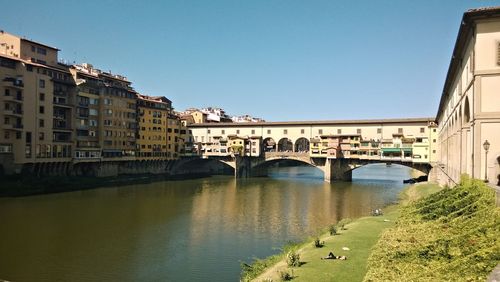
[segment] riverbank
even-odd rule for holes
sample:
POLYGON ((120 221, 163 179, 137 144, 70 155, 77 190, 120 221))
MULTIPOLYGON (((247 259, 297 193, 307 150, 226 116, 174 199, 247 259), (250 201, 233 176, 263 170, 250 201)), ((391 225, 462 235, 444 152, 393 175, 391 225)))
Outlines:
POLYGON ((364 279, 370 281, 481 281, 486 279, 490 273, 500 262, 500 209, 495 204, 495 192, 481 180, 473 180, 463 177, 459 185, 451 189, 445 189, 422 200, 403 207, 397 222, 394 226, 385 231, 373 250, 368 262, 369 270, 364 279))
POLYGON ((260 281, 270 280, 275 281, 280 281, 280 272, 289 272, 293 277, 293 281, 362 281, 367 271, 367 263, 372 249, 379 239, 383 231, 394 226, 395 220, 399 217, 402 206, 438 191, 442 188, 437 185, 425 183, 410 186, 401 193, 401 204, 385 208, 383 216, 362 217, 346 225, 344 230, 338 229, 338 235, 331 236, 327 231, 318 237, 326 244, 321 248, 316 248, 313 244, 314 238, 292 248, 288 248, 282 254, 273 256, 267 259, 261 260, 246 269, 246 273, 243 273, 243 280, 260 281), (293 268, 288 268, 285 261, 285 254, 291 250, 299 253, 302 266, 293 268), (327 256, 329 252, 333 252, 337 256, 346 256, 348 260, 323 260, 319 258, 327 256), (263 265, 268 267, 262 271, 263 265))
POLYGON ((34 195, 66 192, 82 190, 94 189, 102 187, 121 186, 135 184, 142 184, 168 180, 171 181, 202 178, 211 176, 209 173, 168 175, 164 174, 147 174, 121 175, 117 177, 99 177, 77 176, 49 176, 45 177, 15 176, 6 176, 0 179, 0 197, 18 197, 34 195))

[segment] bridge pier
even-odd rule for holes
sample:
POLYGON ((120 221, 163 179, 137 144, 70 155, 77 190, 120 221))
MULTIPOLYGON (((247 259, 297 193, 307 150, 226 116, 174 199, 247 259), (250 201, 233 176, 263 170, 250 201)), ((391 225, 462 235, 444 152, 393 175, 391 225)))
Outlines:
POLYGON ((332 159, 328 158, 325 163, 324 170, 324 180, 328 182, 335 181, 352 181, 352 169, 349 164, 349 160, 345 159, 332 159))

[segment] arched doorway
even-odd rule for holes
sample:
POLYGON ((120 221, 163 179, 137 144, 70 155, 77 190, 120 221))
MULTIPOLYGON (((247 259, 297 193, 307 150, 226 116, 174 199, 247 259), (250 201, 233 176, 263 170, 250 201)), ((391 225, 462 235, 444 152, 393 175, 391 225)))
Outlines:
POLYGON ((297 139, 295 143, 295 152, 308 152, 310 147, 310 143, 309 140, 303 137, 302 137, 298 139, 297 139))
POLYGON ((282 138, 278 143, 278 151, 281 152, 293 152, 293 144, 291 140, 287 138, 282 138))
POLYGON ((273 138, 268 137, 263 140, 263 151, 266 152, 275 152, 276 150, 276 143, 273 138))
POLYGON ((468 123, 470 120, 470 109, 468 97, 467 96, 465 101, 464 108, 464 123, 468 123))

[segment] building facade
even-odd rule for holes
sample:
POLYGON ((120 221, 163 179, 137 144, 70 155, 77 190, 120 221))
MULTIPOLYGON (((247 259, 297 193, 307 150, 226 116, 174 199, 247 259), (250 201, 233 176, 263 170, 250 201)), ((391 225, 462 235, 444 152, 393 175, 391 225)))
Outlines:
POLYGON ((0 158, 3 165, 1 170, 13 170, 15 165, 25 163, 64 162, 71 160, 74 144, 74 138, 72 125, 73 105, 72 99, 75 85, 67 65, 58 62, 58 49, 50 46, 25 39, 0 31, 0 102, 2 109, 0 127, 0 158))
MULTIPOLYGON (((239 139, 252 138, 259 140, 259 153, 283 152, 308 154, 312 157, 327 158, 406 158, 410 161, 433 163, 437 158, 437 128, 432 118, 418 118, 414 119, 359 120, 335 121, 283 122, 243 123, 216 123, 194 124, 190 125, 195 143, 201 148, 200 155, 206 155, 206 149, 215 144, 219 151, 230 152, 231 142, 220 143, 223 140, 229 140, 236 135, 239 139), (222 150, 221 145, 226 143, 226 150, 222 150), (388 144, 383 142, 389 140, 388 144)), ((210 155, 214 155, 213 150, 210 155)))
POLYGON ((138 133, 137 134, 137 159, 163 159, 167 158, 167 130, 168 118, 172 110, 171 101, 164 97, 153 97, 137 94, 138 133))
POLYGON ((172 113, 171 102, 164 97, 157 99, 138 94, 132 87, 132 83, 123 76, 101 71, 90 64, 69 65, 59 62, 57 48, 22 38, 0 30, 0 135, 0 175, 19 173, 25 168, 30 172, 36 171, 38 175, 70 173, 71 165, 83 163, 98 163, 142 160, 149 158, 164 160, 178 159, 184 152, 194 152, 190 131, 180 122, 180 118, 172 113))
POLYGON ((500 184, 500 86, 500 7, 469 10, 464 14, 455 45, 442 94, 437 116, 440 154, 437 158, 444 172, 451 180, 458 182, 462 174, 467 174, 472 177, 487 180, 491 183, 500 184), (490 148, 485 149, 487 142, 490 148))

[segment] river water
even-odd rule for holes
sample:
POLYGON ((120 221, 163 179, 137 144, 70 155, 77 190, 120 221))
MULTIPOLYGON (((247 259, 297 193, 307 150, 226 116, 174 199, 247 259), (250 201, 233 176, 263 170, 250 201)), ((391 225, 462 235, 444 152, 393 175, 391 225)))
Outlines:
POLYGON ((402 180, 410 177, 410 169, 400 166, 371 165, 354 170, 354 182, 325 183, 319 170, 308 167, 274 168, 269 177, 236 180, 227 175, 195 180, 161 182, 19 198, 0 198, 0 279, 15 281, 239 281, 240 261, 250 262, 255 257, 262 258, 275 253, 288 241, 299 240, 342 218, 352 218, 368 215, 372 209, 379 208, 396 201, 398 194, 403 187, 402 180))

